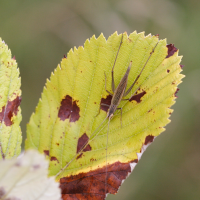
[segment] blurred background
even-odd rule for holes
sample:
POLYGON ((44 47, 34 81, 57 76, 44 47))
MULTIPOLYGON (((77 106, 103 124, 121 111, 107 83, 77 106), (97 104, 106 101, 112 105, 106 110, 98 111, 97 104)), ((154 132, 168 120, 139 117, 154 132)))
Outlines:
POLYGON ((199 37, 200 33, 200 0, 103 0, 99 1, 89 0, 40 0, 0 1, 0 36, 8 45, 16 59, 20 70, 22 81, 22 101, 21 105, 23 118, 21 125, 24 138, 26 134, 26 125, 28 122, 31 114, 35 109, 47 78, 68 51, 75 46, 83 45, 85 40, 95 34, 97 37, 102 33, 107 37, 117 30, 119 34, 125 31, 129 34, 135 30, 138 32, 145 31, 146 34, 159 34, 161 39, 167 38, 168 43, 173 43, 180 50, 178 55, 184 55, 182 63, 184 65, 183 72, 186 76, 179 88, 177 103, 173 106, 174 112, 171 117, 172 122, 166 127, 166 131, 159 136, 147 150, 131 175, 124 183, 117 195, 111 195, 106 199, 113 200, 199 200, 200 198, 200 54, 200 41, 199 37))

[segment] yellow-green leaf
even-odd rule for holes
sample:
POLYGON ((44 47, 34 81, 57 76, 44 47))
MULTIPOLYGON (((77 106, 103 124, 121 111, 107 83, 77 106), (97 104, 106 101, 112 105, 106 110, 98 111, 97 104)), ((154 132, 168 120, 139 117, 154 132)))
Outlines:
POLYGON ((50 161, 49 174, 56 175, 61 184, 63 199, 70 197, 81 199, 86 198, 86 194, 93 199, 104 199, 106 193, 116 193, 122 181, 134 167, 141 155, 141 153, 155 137, 165 130, 163 127, 170 122, 169 117, 172 112, 170 108, 175 102, 175 94, 177 90, 177 86, 181 81, 184 76, 179 73, 182 71, 180 64, 181 58, 178 54, 178 50, 172 45, 166 45, 166 40, 159 40, 157 36, 153 36, 149 35, 145 37, 143 33, 138 33, 134 32, 128 36, 125 32, 123 35, 123 39, 114 69, 114 75, 115 85, 117 86, 124 75, 131 61, 132 65, 128 79, 127 90, 140 73, 144 66, 144 69, 130 93, 127 95, 128 101, 121 101, 119 107, 122 108, 122 127, 120 110, 117 110, 110 122, 107 143, 108 119, 105 120, 107 114, 105 105, 99 105, 102 103, 110 104, 111 97, 105 89, 105 73, 107 78, 106 82, 107 90, 112 93, 111 84, 111 72, 121 40, 122 36, 115 33, 109 37, 107 42, 102 33, 97 39, 93 36, 90 40, 86 40, 84 47, 75 48, 70 50, 66 58, 63 58, 60 64, 47 82, 38 105, 35 112, 31 117, 30 121, 27 127, 27 133, 26 148, 33 148, 45 153, 50 161), (77 188, 83 188, 82 194, 77 188), (108 178, 108 183, 105 188, 105 182, 108 178), (101 107, 99 116, 99 107, 101 107))
POLYGON ((22 119, 21 114, 21 110, 19 106, 21 101, 21 88, 20 90, 21 83, 21 79, 19 76, 19 70, 17 67, 16 59, 11 57, 11 52, 8 48, 4 41, 3 42, 0 37, 0 158, 10 158, 19 155, 21 150, 21 141, 22 143, 21 129, 19 125, 22 119))

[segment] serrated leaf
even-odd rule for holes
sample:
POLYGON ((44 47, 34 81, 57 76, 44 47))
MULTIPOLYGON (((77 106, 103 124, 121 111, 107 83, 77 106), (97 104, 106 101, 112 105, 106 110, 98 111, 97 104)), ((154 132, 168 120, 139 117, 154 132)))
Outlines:
POLYGON ((121 183, 133 169, 145 148, 164 130, 164 126, 170 122, 169 117, 172 112, 170 108, 175 102, 175 94, 177 90, 177 86, 181 81, 184 76, 180 74, 182 70, 179 64, 181 59, 176 48, 171 45, 166 46, 166 40, 158 40, 158 37, 149 35, 145 37, 143 33, 138 33, 134 32, 128 36, 125 32, 123 35, 123 40, 115 66, 114 71, 114 76, 116 87, 124 75, 131 60, 132 62, 132 67, 129 75, 127 88, 129 88, 141 71, 141 69, 145 66, 144 70, 128 96, 129 101, 122 101, 119 106, 123 108, 122 121, 122 128, 120 121, 121 116, 119 111, 116 112, 110 122, 108 138, 108 144, 107 142, 108 120, 105 120, 108 108, 101 104, 100 114, 98 115, 99 108, 101 103, 110 104, 111 96, 105 91, 105 80, 104 71, 107 77, 106 83, 108 91, 112 92, 111 85, 111 72, 116 56, 122 36, 115 33, 106 40, 102 34, 97 39, 93 36, 90 40, 86 40, 84 47, 75 48, 68 53, 67 58, 63 58, 61 63, 51 76, 50 81, 48 79, 35 113, 31 117, 30 121, 27 127, 27 133, 26 148, 34 148, 46 154, 50 162, 49 171, 50 175, 56 175, 61 184, 63 199, 104 199, 106 193, 116 193, 121 183), (106 178, 108 181, 105 188, 106 178), (136 89, 137 93, 133 95, 136 89), (105 121, 101 126, 104 119, 105 121))
POLYGON ((19 70, 17 67, 16 59, 11 57, 11 52, 8 48, 6 44, 0 39, 0 158, 10 158, 19 155, 21 151, 21 141, 22 143, 21 129, 19 125, 22 119, 21 114, 21 110, 19 106, 21 102, 21 88, 20 90, 21 83, 21 79, 19 76, 19 70))
POLYGON ((32 200, 57 200, 61 199, 61 195, 59 185, 60 184, 56 183, 54 177, 48 178, 48 161, 46 161, 44 155, 39 154, 38 152, 33 150, 29 150, 23 155, 19 158, 15 158, 11 160, 0 161, 0 200, 8 199, 32 200))

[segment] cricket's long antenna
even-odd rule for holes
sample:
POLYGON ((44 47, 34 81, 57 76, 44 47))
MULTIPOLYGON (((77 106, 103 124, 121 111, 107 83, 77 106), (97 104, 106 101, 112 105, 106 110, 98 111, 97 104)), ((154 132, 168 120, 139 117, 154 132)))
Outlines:
POLYGON ((105 121, 108 117, 107 115, 106 117, 102 122, 95 130, 92 134, 88 139, 87 142, 84 143, 84 144, 76 155, 62 168, 55 176, 56 177, 62 173, 70 164, 81 152, 82 154, 83 149, 95 138, 98 134, 93 138, 91 140, 91 138, 97 131, 100 127, 105 121))
MULTIPOLYGON (((96 132, 105 121, 108 117, 107 115, 106 117, 102 122, 95 130, 89 138, 90 139, 96 132)), ((98 133, 94 138, 89 141, 91 141, 98 135, 98 133)), ((88 141, 88 143, 89 143, 89 142, 88 141)))
POLYGON ((107 183, 107 155, 108 141, 108 137, 109 129, 110 119, 112 118, 109 117, 108 125, 107 136, 106 149, 106 170, 105 183, 105 195, 106 197, 107 183))

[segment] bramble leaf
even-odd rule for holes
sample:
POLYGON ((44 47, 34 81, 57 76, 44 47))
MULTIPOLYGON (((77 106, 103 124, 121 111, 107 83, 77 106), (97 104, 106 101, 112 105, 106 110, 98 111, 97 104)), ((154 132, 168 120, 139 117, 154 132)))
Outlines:
POLYGON ((22 119, 21 114, 21 110, 19 106, 21 102, 21 88, 20 90, 21 83, 21 79, 19 76, 19 69, 17 68, 17 64, 15 58, 11 58, 11 52, 8 48, 6 44, 0 39, 0 159, 9 158, 19 155, 21 150, 21 141, 22 143, 21 129, 19 125, 22 119))
POLYGON ((23 155, 19 158, 14 158, 10 160, 4 160, 0 161, 0 200, 6 199, 21 200, 60 200, 61 195, 60 192, 59 184, 54 181, 56 180, 52 177, 48 178, 47 173, 48 175, 48 161, 46 161, 44 156, 33 150, 29 150, 23 155))
POLYGON ((178 54, 178 50, 172 45, 166 45, 166 40, 159 40, 157 36, 153 36, 149 35, 145 37, 143 33, 138 33, 134 32, 128 36, 125 32, 123 35, 123 39, 114 69, 114 77, 116 88, 132 60, 132 65, 128 80, 127 90, 140 73, 144 66, 144 69, 139 77, 130 93, 127 95, 128 101, 121 101, 118 107, 122 108, 122 127, 120 110, 115 112, 113 117, 110 122, 108 137, 107 143, 108 121, 106 118, 108 106, 102 105, 101 103, 110 105, 112 96, 105 91, 105 73, 107 78, 106 81, 107 90, 112 93, 111 84, 111 72, 121 40, 122 36, 115 33, 109 37, 107 42, 102 33, 97 39, 93 36, 90 40, 86 40, 84 47, 75 48, 69 51, 68 55, 62 59, 61 63, 54 72, 51 77, 47 82, 38 105, 35 112, 31 117, 30 121, 27 127, 27 132, 26 149, 31 148, 37 149, 45 154, 50 161, 49 174, 56 175, 61 184, 63 199, 104 199, 107 193, 116 193, 122 182, 133 169, 144 150, 154 139, 158 135, 165 130, 163 127, 170 122, 169 117, 172 112, 170 108, 175 102, 177 87, 181 80, 184 76, 179 73, 182 71, 180 64, 181 58, 178 54), (100 114, 98 114, 100 106, 100 114))

